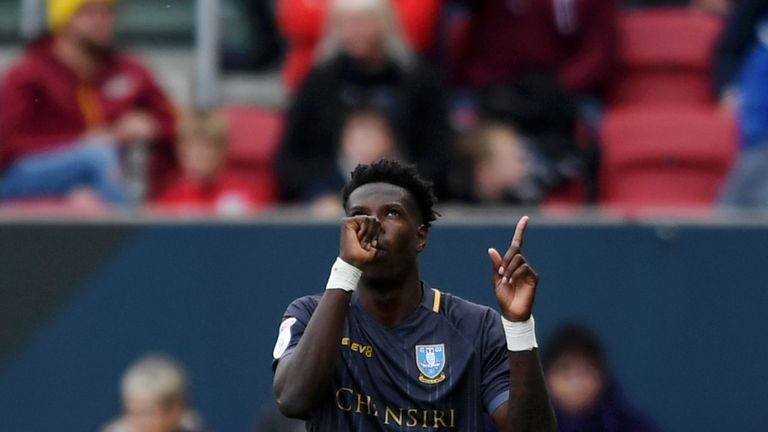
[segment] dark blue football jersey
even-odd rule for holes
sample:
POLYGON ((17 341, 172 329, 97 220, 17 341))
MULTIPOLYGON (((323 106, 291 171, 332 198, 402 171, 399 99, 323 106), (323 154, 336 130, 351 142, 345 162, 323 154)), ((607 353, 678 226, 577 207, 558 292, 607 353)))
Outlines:
MULTIPOLYGON (((422 304, 410 317, 393 327, 385 327, 366 314, 354 294, 344 326, 335 373, 327 395, 308 421, 308 431, 452 431, 475 432, 483 430, 484 413, 492 413, 508 400, 509 378, 508 352, 499 314, 491 309, 436 290, 422 284, 422 304)), ((299 298, 290 305, 284 315, 274 353, 273 370, 281 359, 295 349, 321 297, 317 295, 299 298)))

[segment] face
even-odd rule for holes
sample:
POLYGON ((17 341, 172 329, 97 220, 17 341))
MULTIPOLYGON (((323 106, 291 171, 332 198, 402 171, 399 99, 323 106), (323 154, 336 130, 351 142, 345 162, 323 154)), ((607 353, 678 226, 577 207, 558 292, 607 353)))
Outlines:
POLYGON ((337 13, 336 24, 343 52, 353 58, 365 61, 366 60, 377 58, 383 50, 383 30, 382 25, 372 12, 353 10, 342 10, 337 13))
POLYGON ((403 188, 385 183, 371 183, 359 187, 350 194, 347 205, 347 216, 356 216, 360 215, 375 216, 381 222, 381 232, 378 239, 379 247, 379 252, 374 260, 365 271, 364 278, 371 280, 379 280, 396 279, 405 275, 417 266, 417 255, 426 247, 427 230, 422 223, 422 219, 418 209, 410 193, 403 188))
POLYGON ((547 383, 554 405, 571 415, 576 415, 588 412, 597 402, 603 389, 604 381, 602 373, 592 360, 581 354, 565 354, 553 362, 547 374, 547 383))
POLYGON ((360 164, 369 164, 382 159, 390 158, 394 155, 395 147, 394 139, 389 129, 384 120, 371 116, 362 116, 351 120, 346 124, 342 136, 342 149, 344 158, 353 166, 360 164))
POLYGON ((479 162, 475 168, 475 176, 480 195, 487 200, 493 201, 502 199, 507 191, 515 188, 523 181, 528 172, 527 157, 522 144, 516 134, 504 128, 496 128, 487 132, 486 137, 489 155, 479 162))
POLYGON ((214 178, 223 164, 225 155, 223 146, 201 137, 190 137, 184 139, 180 144, 178 150, 181 166, 185 174, 193 178, 204 180, 208 180, 214 178))
POLYGON ((79 9, 72 18, 65 31, 87 49, 101 52, 111 50, 114 40, 115 15, 112 6, 106 3, 98 1, 93 1, 86 4, 79 9))
POLYGON ((179 403, 168 405, 168 406, 161 404, 157 398, 151 395, 136 394, 124 396, 124 413, 131 432, 174 432, 178 430, 184 410, 183 406, 179 403))

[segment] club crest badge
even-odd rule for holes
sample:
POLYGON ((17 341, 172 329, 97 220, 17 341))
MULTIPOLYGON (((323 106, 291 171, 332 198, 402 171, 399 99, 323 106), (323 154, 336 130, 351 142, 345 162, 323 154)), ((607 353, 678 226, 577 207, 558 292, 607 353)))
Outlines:
POLYGON ((420 372, 419 381, 428 384, 436 384, 444 381, 446 377, 444 371, 446 360, 445 349, 444 344, 435 344, 431 345, 418 345, 415 347, 416 353, 416 360, 417 366, 420 372))

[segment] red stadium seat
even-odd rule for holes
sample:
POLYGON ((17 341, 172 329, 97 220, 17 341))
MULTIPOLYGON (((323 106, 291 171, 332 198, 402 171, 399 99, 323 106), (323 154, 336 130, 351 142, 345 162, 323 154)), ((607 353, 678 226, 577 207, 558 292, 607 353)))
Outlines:
POLYGON ((619 22, 619 67, 609 95, 609 103, 614 106, 637 103, 660 102, 707 104, 713 102, 710 78, 710 66, 713 49, 723 24, 722 19, 715 15, 690 8, 652 8, 625 12, 619 22))
POLYGON ((673 106, 659 107, 639 107, 616 109, 605 114, 601 130, 603 150, 600 185, 601 205, 610 208, 633 210, 645 208, 670 208, 683 207, 706 208, 711 206, 735 156, 737 139, 734 120, 730 115, 710 108, 673 106))
POLYGON ((228 163, 226 168, 229 172, 251 177, 263 188, 264 195, 277 199, 277 184, 273 169, 278 148, 284 125, 284 120, 281 112, 262 108, 242 106, 226 106, 224 111, 229 123, 230 130, 228 163))

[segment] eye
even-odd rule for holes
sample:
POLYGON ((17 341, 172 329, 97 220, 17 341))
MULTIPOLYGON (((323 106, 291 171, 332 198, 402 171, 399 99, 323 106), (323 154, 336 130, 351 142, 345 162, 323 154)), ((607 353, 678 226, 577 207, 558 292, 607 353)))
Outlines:
POLYGON ((400 212, 396 209, 392 208, 386 211, 386 216, 389 217, 396 217, 400 216, 400 212))

